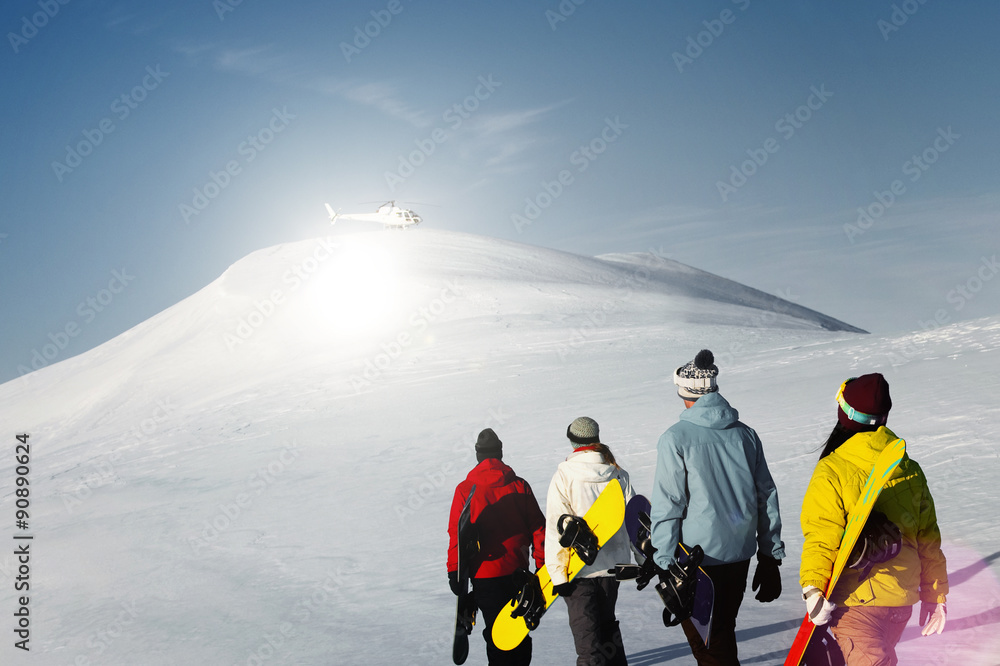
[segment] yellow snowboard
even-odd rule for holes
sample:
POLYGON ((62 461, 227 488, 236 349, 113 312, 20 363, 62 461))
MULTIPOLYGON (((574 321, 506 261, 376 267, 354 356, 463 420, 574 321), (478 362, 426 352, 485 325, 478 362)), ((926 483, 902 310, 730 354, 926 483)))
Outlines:
MULTIPOLYGON (((620 530, 624 522, 625 502, 623 490, 619 481, 615 480, 608 484, 583 518, 597 539, 598 545, 602 546, 620 530)), ((512 599, 505 608, 501 610, 492 627, 492 636, 494 644, 501 650, 509 651, 517 647, 530 632, 523 616, 513 617, 512 613, 517 607, 516 599, 512 599)), ((552 582, 547 568, 543 566, 536 575, 544 598, 544 605, 546 610, 558 596, 553 590, 552 582)), ((571 550, 567 571, 567 578, 570 582, 586 565, 575 551, 571 550)))

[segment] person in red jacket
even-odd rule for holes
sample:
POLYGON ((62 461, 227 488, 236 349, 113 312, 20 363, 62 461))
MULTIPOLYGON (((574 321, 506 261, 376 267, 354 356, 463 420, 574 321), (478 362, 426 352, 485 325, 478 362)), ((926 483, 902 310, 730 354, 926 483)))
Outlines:
POLYGON ((519 569, 528 569, 529 550, 535 562, 535 571, 544 565, 545 518, 527 481, 517 476, 511 468, 502 462, 502 443, 493 430, 488 428, 480 432, 475 447, 478 463, 456 489, 450 513, 447 566, 449 581, 453 591, 458 594, 457 567, 457 530, 459 517, 471 490, 475 486, 470 508, 471 516, 479 542, 478 552, 471 560, 470 573, 476 604, 481 611, 489 665, 528 665, 531 659, 531 637, 526 638, 515 650, 506 652, 494 647, 491 636, 493 623, 501 610, 515 595, 514 573, 519 569))

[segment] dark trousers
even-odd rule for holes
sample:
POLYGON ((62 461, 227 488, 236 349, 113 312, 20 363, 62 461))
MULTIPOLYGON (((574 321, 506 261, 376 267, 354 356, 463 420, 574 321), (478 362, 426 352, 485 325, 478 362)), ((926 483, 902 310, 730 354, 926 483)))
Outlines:
POLYGON ((682 626, 694 656, 699 666, 739 666, 735 633, 736 620, 746 587, 750 560, 740 562, 702 567, 713 582, 715 594, 711 629, 709 636, 709 647, 705 646, 693 623, 689 620, 683 621, 682 626))
POLYGON ((483 634, 486 645, 489 666, 526 666, 531 663, 532 641, 530 635, 514 650, 504 651, 497 648, 492 642, 492 626, 497 616, 512 599, 517 591, 512 576, 503 576, 492 578, 474 578, 472 581, 476 604, 479 609, 484 628, 483 634))
POLYGON ((577 578, 573 583, 574 587, 568 595, 562 595, 567 605, 570 626, 572 631, 578 657, 576 662, 577 666, 628 666, 618 622, 615 613, 619 584, 612 576, 602 576, 591 578, 577 578))

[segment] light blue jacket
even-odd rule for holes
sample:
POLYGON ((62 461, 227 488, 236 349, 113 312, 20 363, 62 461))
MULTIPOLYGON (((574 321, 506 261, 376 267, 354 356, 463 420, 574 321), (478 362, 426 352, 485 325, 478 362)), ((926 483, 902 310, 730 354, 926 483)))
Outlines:
POLYGON ((681 414, 680 421, 668 429, 659 439, 656 470, 651 502, 652 544, 656 549, 655 562, 664 569, 673 561, 678 540, 691 547, 699 544, 705 552, 704 564, 713 565, 748 560, 757 552, 782 560, 784 556, 777 492, 765 459, 761 442, 755 431, 738 420, 739 414, 718 392, 703 396, 681 414))

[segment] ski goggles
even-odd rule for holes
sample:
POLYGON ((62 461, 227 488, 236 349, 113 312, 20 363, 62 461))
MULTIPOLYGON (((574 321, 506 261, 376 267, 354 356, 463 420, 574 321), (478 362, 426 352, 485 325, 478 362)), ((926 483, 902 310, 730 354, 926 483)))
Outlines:
POLYGON ((852 407, 848 404, 843 396, 844 391, 848 383, 858 378, 852 377, 843 382, 838 391, 836 396, 836 400, 841 409, 847 416, 852 421, 866 425, 884 425, 887 421, 887 414, 879 415, 873 415, 861 412, 852 407))

